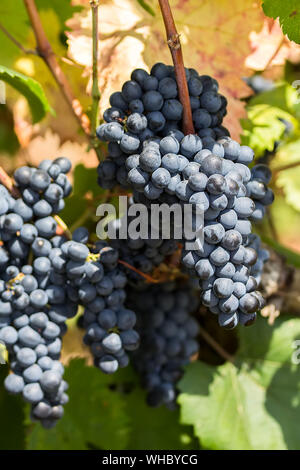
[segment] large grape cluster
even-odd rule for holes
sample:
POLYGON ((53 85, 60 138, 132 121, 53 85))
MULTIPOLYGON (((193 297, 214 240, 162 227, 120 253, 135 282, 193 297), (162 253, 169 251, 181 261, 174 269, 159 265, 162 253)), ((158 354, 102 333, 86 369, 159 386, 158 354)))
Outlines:
MULTIPOLYGON (((126 156, 131 154, 140 153, 142 143, 149 138, 156 136, 161 138, 170 134, 174 135, 180 140, 183 136, 181 129, 183 109, 178 96, 178 90, 173 66, 157 63, 152 68, 150 74, 142 69, 137 69, 132 72, 130 80, 124 83, 122 91, 113 93, 110 98, 111 107, 106 110, 103 117, 106 122, 98 127, 97 132, 99 139, 108 142, 108 158, 98 166, 99 185, 106 188, 111 188, 118 184, 124 187, 128 186, 124 165, 126 156)), ((185 68, 190 97, 194 126, 200 137, 218 138, 224 135, 228 135, 228 131, 221 125, 226 112, 227 103, 226 98, 218 93, 218 82, 209 76, 204 75, 200 76, 196 70, 185 68)))
POLYGON ((199 331, 198 323, 192 314, 199 305, 194 291, 187 285, 170 282, 146 287, 138 291, 133 288, 129 289, 128 300, 129 307, 136 311, 138 318, 137 327, 141 337, 141 344, 139 350, 133 354, 133 363, 141 378, 142 384, 147 391, 147 401, 150 406, 158 406, 163 404, 173 407, 176 399, 176 385, 183 373, 183 367, 189 363, 192 356, 198 352, 199 346, 196 338, 199 331))
POLYGON ((256 310, 263 306, 263 300, 257 289, 257 283, 250 273, 250 267, 257 262, 257 251, 248 244, 252 229, 250 220, 259 221, 263 218, 266 206, 273 202, 273 192, 267 186, 271 176, 270 171, 265 165, 256 165, 250 170, 248 166, 253 160, 254 154, 251 148, 239 144, 227 136, 217 140, 210 137, 201 138, 197 135, 188 135, 179 140, 172 134, 161 139, 154 138, 144 141, 141 153, 127 156, 125 163, 125 169, 127 173, 127 182, 134 191, 134 199, 149 206, 151 202, 188 204, 194 208, 201 208, 204 213, 204 244, 199 239, 197 249, 183 251, 182 263, 191 275, 199 278, 202 291, 202 301, 212 312, 218 315, 219 325, 228 328, 235 327, 239 321, 244 324, 249 324, 249 314, 254 318, 256 310))

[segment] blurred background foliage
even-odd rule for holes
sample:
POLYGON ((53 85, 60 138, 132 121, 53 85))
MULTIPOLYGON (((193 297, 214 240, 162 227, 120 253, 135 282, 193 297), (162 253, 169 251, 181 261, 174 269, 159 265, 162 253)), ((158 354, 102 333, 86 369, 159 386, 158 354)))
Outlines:
MULTIPOLYGON (((82 333, 76 327, 76 319, 70 322, 69 331, 64 340, 63 361, 66 366, 66 379, 70 385, 70 399, 64 417, 54 430, 46 431, 28 420, 28 407, 17 397, 10 397, 0 385, 1 449, 300 449, 300 371, 291 361, 294 341, 300 338, 300 125, 300 10, 297 0, 267 0, 263 3, 251 0, 172 0, 170 4, 180 33, 186 65, 216 78, 229 103, 225 123, 233 137, 255 149, 256 160, 269 164, 273 172, 272 187, 276 197, 264 225, 255 228, 271 250, 272 255, 263 280, 263 288, 269 301, 255 327, 235 332, 222 332, 216 326, 215 320, 199 312, 202 326, 230 357, 222 357, 204 340, 199 359, 189 366, 180 386, 178 410, 149 409, 134 372, 130 368, 106 378, 91 366, 91 357, 81 341, 82 333)), ((36 52, 35 38, 22 0, 0 3, 0 81, 6 83, 6 104, 0 105, 0 163, 9 174, 20 164, 36 164, 42 159, 64 155, 72 160, 74 189, 62 216, 71 229, 83 224, 95 230, 95 206, 114 197, 96 185, 97 156, 91 148, 47 67, 36 52)), ((107 106, 110 93, 118 90, 134 68, 148 68, 156 61, 171 62, 157 0, 102 0, 99 11, 99 60, 100 114, 107 106)), ((50 43, 75 95, 80 101, 87 116, 91 113, 92 39, 90 0, 35 0, 41 20, 50 43)), ((7 372, 6 366, 0 366, 0 384, 7 372)), ((105 157, 106 149, 100 147, 101 156, 105 157)))

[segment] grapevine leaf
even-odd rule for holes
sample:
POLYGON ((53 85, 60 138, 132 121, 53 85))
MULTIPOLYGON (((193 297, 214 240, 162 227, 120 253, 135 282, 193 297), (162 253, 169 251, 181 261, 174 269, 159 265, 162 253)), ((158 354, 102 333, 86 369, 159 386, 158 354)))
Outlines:
POLYGON ((36 450, 86 450, 91 448, 106 449, 124 449, 128 441, 128 419, 126 413, 124 400, 120 394, 111 390, 108 386, 110 379, 94 367, 87 367, 83 359, 74 359, 66 368, 65 379, 69 384, 69 391, 70 401, 65 407, 65 412, 64 416, 57 425, 55 429, 45 430, 37 423, 29 437, 28 448, 36 450))
POLYGON ((197 442, 191 436, 191 431, 190 427, 179 424, 179 415, 177 411, 171 411, 163 407, 156 409, 151 408, 146 402, 145 394, 138 386, 133 391, 126 396, 126 409, 130 422, 130 438, 126 449, 157 450, 170 449, 168 450, 195 449, 199 447, 197 442))
MULTIPOLYGON (((0 446, 0 450, 21 450, 25 448, 26 428, 24 424, 25 420, 25 404, 21 397, 9 395, 1 384, 0 393, 0 410, 2 429, 1 433, 0 446)), ((8 367, 0 364, 0 382, 3 383, 8 373, 8 367)))
POLYGON ((300 117, 300 106, 299 93, 294 87, 287 83, 283 82, 274 87, 273 89, 259 94, 251 98, 249 102, 251 106, 261 104, 267 104, 276 108, 278 108, 297 117, 300 117))
MULTIPOLYGON (((29 26, 28 17, 23 0, 15 0, 12 2, 0 2, 0 21, 7 31, 23 45, 26 47, 29 31, 29 26)), ((20 51, 16 45, 4 33, 0 28, 1 48, 1 62, 7 65, 12 66, 16 57, 20 55, 20 51)))
POLYGON ((81 11, 83 7, 79 5, 72 5, 72 1, 71 3, 70 0, 36 0, 36 3, 39 10, 48 10, 50 9, 54 11, 58 17, 60 21, 61 27, 63 30, 65 27, 65 22, 75 13, 81 11))
POLYGON ((299 136, 296 135, 294 139, 283 145, 281 145, 276 153, 275 157, 272 161, 271 168, 274 172, 279 171, 275 181, 276 186, 282 189, 284 193, 286 202, 292 206, 295 210, 300 211, 300 188, 299 184, 300 172, 300 160, 299 156, 300 146, 300 141, 299 136), (290 164, 292 168, 288 168, 290 164))
POLYGON ((104 192, 97 183, 97 172, 96 168, 88 168, 83 165, 84 164, 80 164, 75 167, 74 174, 74 194, 83 196, 88 192, 92 192, 94 197, 104 192))
POLYGON ((3 153, 7 152, 13 155, 17 151, 19 147, 19 143, 16 135, 13 128, 14 126, 12 113, 6 105, 1 105, 0 108, 0 149, 3 153))
POLYGON ((265 14, 270 17, 275 19, 279 17, 280 24, 284 33, 288 36, 291 41, 294 41, 299 44, 300 42, 300 6, 298 0, 285 0, 284 2, 281 0, 265 0, 262 6, 265 14))
MULTIPOLYGON (((80 164, 75 167, 73 178, 74 176, 73 192, 71 197, 67 198, 65 202, 66 204, 64 209, 61 214, 61 216, 68 226, 70 226, 77 222, 83 214, 87 215, 86 219, 88 219, 95 216, 97 203, 101 204, 101 195, 105 196, 105 191, 97 183, 97 172, 96 168, 87 168, 82 164, 80 164), (86 195, 87 199, 84 199, 86 195), (89 214, 86 214, 88 210, 89 214)), ((94 223, 91 229, 94 230, 94 223)))
POLYGON ((291 360, 294 350, 294 341, 300 338, 300 319, 277 320, 273 328, 260 318, 255 328, 239 329, 240 347, 234 364, 230 363, 215 367, 199 362, 192 363, 187 369, 186 374, 179 385, 181 392, 179 396, 182 424, 193 424, 195 434, 204 448, 226 450, 299 449, 299 442, 297 428, 300 417, 300 370, 291 360))
POLYGON ((242 139, 242 143, 245 145, 249 145, 255 152, 256 156, 261 156, 266 150, 273 151, 275 143, 281 140, 285 132, 286 128, 284 121, 290 122, 295 129, 298 125, 298 122, 291 114, 273 106, 266 104, 259 104, 251 105, 251 104, 247 107, 248 113, 247 119, 242 119, 243 132, 242 139))
POLYGON ((260 31, 252 31, 249 36, 250 43, 252 52, 247 57, 245 62, 246 66, 253 70, 262 71, 267 69, 270 75, 270 68, 274 66, 274 72, 278 78, 278 69, 285 65, 286 61, 289 61, 293 63, 298 63, 300 55, 300 50, 299 45, 291 41, 287 41, 278 21, 271 20, 265 16, 263 27, 260 31))
POLYGON ((300 173, 300 167, 294 167, 296 168, 291 168, 284 171, 281 171, 276 180, 276 186, 283 189, 285 196, 286 202, 292 206, 295 210, 300 211, 300 187, 299 183, 300 173))
POLYGON ((22 94, 27 100, 31 110, 33 122, 37 122, 41 120, 45 116, 48 111, 55 113, 52 109, 49 104, 45 94, 41 86, 37 81, 18 72, 10 69, 4 66, 0 66, 0 80, 4 81, 10 85, 22 94))

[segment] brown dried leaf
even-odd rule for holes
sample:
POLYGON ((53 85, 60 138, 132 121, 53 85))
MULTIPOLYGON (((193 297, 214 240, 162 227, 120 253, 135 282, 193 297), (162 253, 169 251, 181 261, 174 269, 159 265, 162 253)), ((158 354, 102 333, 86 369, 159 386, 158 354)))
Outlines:
POLYGON ((62 144, 59 136, 48 129, 44 136, 38 136, 32 139, 26 148, 20 151, 16 158, 16 164, 24 164, 24 158, 30 165, 38 165, 42 159, 54 159, 60 156, 65 156, 71 160, 73 168, 80 163, 84 163, 85 167, 94 168, 98 163, 95 152, 92 150, 88 152, 86 144, 80 144, 76 142, 67 141, 62 144))

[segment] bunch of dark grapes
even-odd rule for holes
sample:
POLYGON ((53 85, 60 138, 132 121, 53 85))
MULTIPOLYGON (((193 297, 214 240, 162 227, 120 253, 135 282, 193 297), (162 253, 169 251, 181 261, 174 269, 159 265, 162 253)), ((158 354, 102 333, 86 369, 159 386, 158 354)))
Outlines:
POLYGON ((136 318, 135 313, 123 307, 126 298, 125 287, 127 280, 125 273, 118 266, 118 251, 103 242, 97 242, 92 252, 87 245, 90 233, 84 228, 79 228, 73 232, 73 239, 65 242, 57 248, 56 252, 51 261, 54 272, 64 277, 64 285, 69 301, 84 306, 83 326, 85 330, 84 342, 89 346, 93 355, 95 366, 106 373, 113 373, 120 367, 126 367, 129 361, 127 352, 136 349, 139 344, 139 336, 134 329, 136 318))
POLYGON ((51 258, 55 252, 57 245, 64 242, 65 237, 56 235, 57 223, 53 217, 64 208, 64 197, 70 193, 72 188, 66 176, 71 167, 69 160, 62 157, 53 161, 43 160, 38 168, 20 167, 14 174, 18 195, 16 200, 4 187, 0 186, 1 195, 0 212, 1 210, 0 233, 2 244, 0 252, 0 268, 1 272, 0 291, 0 338, 8 349, 12 373, 6 379, 5 386, 10 393, 22 393, 25 400, 32 404, 32 420, 40 420, 44 427, 51 427, 63 414, 63 406, 68 400, 66 393, 67 385, 63 378, 64 369, 59 360, 62 342, 61 338, 66 331, 65 320, 77 313, 77 305, 69 302, 65 305, 66 297, 63 278, 57 275, 51 267, 51 258))
POLYGON ((34 421, 40 420, 44 427, 49 428, 55 425, 56 421, 63 416, 63 405, 69 400, 66 394, 67 384, 63 379, 64 367, 59 361, 62 343, 61 338, 66 332, 65 320, 75 315, 77 311, 77 305, 69 302, 65 304, 66 298, 64 286, 56 283, 57 279, 51 274, 51 264, 49 258, 54 249, 52 245, 48 256, 35 256, 32 265, 23 265, 20 270, 14 265, 8 266, 3 274, 1 284, 1 296, 0 307, 2 312, 6 311, 10 318, 8 325, 1 328, 0 333, 0 338, 6 346, 9 353, 10 367, 12 371, 5 380, 5 388, 11 393, 15 394, 22 393, 24 399, 31 404, 31 416, 34 421))
POLYGON ((188 135, 179 140, 174 136, 168 136, 161 139, 151 139, 143 143, 142 153, 126 157, 125 168, 128 173, 127 180, 134 191, 134 199, 148 206, 153 202, 189 204, 193 209, 200 208, 204 213, 204 242, 196 240, 198 249, 183 251, 182 262, 190 274, 199 278, 202 291, 202 301, 213 313, 217 314, 220 325, 229 328, 235 327, 239 321, 244 324, 249 324, 249 315, 254 319, 256 310, 263 306, 263 300, 257 289, 257 284, 250 274, 250 267, 257 261, 257 252, 247 245, 252 229, 250 220, 257 221, 262 220, 265 210, 265 206, 273 202, 273 192, 267 186, 271 176, 268 168, 264 165, 255 165, 251 172, 248 166, 252 161, 254 154, 250 147, 243 146, 226 136, 216 141, 210 137, 201 138, 196 135, 188 135))
MULTIPOLYGON (((152 68, 150 74, 143 69, 137 69, 132 72, 130 80, 124 83, 122 91, 113 93, 110 98, 111 107, 106 110, 103 117, 106 123, 99 126, 97 130, 97 135, 100 140, 108 142, 108 158, 98 166, 98 170, 100 187, 111 188, 119 184, 123 187, 128 187, 124 165, 126 156, 141 152, 141 143, 150 138, 157 137, 161 138, 171 134, 181 140, 183 136, 181 131, 182 123, 183 108, 178 96, 178 90, 173 66, 157 63, 152 68)), ((218 82, 209 76, 204 75, 200 76, 196 70, 185 68, 195 128, 200 137, 218 138, 224 135, 228 135, 228 131, 221 125, 226 112, 227 103, 226 98, 218 93, 218 82)))
POLYGON ((128 305, 136 311, 138 318, 137 327, 141 337, 141 344, 139 350, 133 354, 133 364, 140 376, 143 387, 147 390, 147 401, 150 406, 159 406, 163 404, 171 408, 175 407, 176 393, 176 384, 182 376, 184 367, 198 351, 199 347, 197 339, 199 328, 198 324, 192 313, 197 309, 198 301, 193 290, 188 285, 169 283, 147 286, 138 291, 130 287, 128 294, 128 305))

